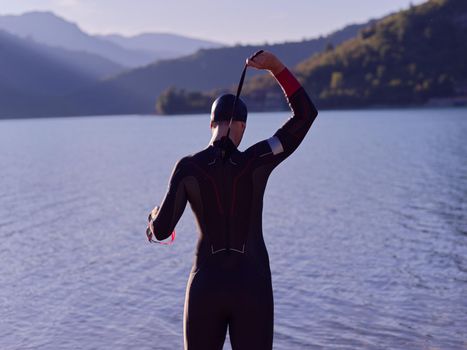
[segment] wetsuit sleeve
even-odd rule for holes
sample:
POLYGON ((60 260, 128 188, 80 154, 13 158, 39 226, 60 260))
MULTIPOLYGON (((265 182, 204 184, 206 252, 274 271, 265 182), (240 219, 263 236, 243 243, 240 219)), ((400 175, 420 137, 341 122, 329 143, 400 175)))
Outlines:
POLYGON ((246 151, 252 153, 258 159, 259 163, 270 163, 275 166, 285 159, 296 150, 306 135, 318 113, 307 93, 298 81, 288 69, 285 68, 275 76, 284 93, 290 108, 293 114, 282 127, 278 129, 272 137, 266 140, 259 142, 246 151))
POLYGON ((183 159, 175 164, 169 183, 168 189, 155 219, 151 223, 156 239, 163 240, 169 237, 173 231, 177 223, 184 211, 187 202, 187 198, 183 179, 184 179, 184 164, 183 159))

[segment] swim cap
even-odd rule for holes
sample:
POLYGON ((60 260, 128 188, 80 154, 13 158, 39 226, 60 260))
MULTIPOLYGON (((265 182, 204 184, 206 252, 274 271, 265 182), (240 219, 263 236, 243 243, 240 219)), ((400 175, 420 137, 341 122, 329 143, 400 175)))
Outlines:
POLYGON ((231 94, 224 94, 216 99, 212 104, 211 113, 211 121, 219 122, 222 121, 230 121, 231 116, 233 121, 241 121, 246 122, 247 118, 247 108, 244 102, 239 98, 238 98, 233 117, 232 116, 233 107, 235 99, 235 95, 231 94))

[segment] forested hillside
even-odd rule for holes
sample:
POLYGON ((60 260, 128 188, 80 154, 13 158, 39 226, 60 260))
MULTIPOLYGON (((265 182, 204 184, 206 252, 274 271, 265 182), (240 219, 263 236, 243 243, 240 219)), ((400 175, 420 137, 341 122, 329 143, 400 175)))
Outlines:
MULTIPOLYGON (((427 103, 431 98, 467 96, 467 0, 432 0, 426 3, 387 17, 362 30, 357 37, 342 44, 312 57, 299 64, 295 70, 306 88, 314 96, 320 108, 342 108, 386 105, 418 105, 427 103)), ((267 103, 269 94, 275 91, 271 79, 262 79, 251 80, 247 89, 250 100, 259 108, 267 103)))
MULTIPOLYGON (((467 97, 467 0, 432 0, 425 3, 386 17, 371 24, 352 39, 334 47, 330 46, 300 63, 293 69, 320 108, 357 108, 377 106, 402 106, 423 105, 435 99, 445 98, 467 97)), ((273 78, 267 74, 250 79, 245 85, 243 95, 251 110, 262 110, 281 109, 286 107, 281 91, 277 86, 273 78)), ((184 98, 185 113, 191 109, 190 105, 195 105, 194 112, 200 109, 200 101, 212 100, 217 92, 205 92, 198 101, 195 97, 199 95, 189 91, 171 90, 170 94, 166 93, 162 95, 163 99, 158 104, 159 111, 163 113, 171 113, 171 101, 179 101, 184 98)), ((209 111, 209 103, 205 103, 204 110, 209 111)))

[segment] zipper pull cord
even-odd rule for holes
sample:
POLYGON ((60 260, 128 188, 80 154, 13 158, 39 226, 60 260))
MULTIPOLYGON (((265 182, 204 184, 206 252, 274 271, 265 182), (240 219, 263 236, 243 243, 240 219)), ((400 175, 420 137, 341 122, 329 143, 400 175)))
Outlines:
MULTIPOLYGON (((245 78, 247 69, 248 67, 246 63, 245 63, 237 89, 237 90, 229 122, 229 125, 226 137, 223 142, 224 144, 225 147, 225 143, 228 138, 229 138, 231 126, 234 117, 237 104, 239 98, 241 93, 245 78)), ((253 60, 255 57, 264 52, 264 50, 259 50, 249 57, 250 60, 253 60)))

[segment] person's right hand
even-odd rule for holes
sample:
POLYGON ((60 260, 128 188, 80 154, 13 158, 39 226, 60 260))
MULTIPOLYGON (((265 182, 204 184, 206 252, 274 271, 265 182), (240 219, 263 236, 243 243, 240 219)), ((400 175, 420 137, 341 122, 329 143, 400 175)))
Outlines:
POLYGON ((265 70, 269 70, 272 74, 276 75, 282 71, 286 66, 273 54, 267 51, 264 51, 252 59, 248 58, 246 61, 247 65, 255 68, 265 70))

